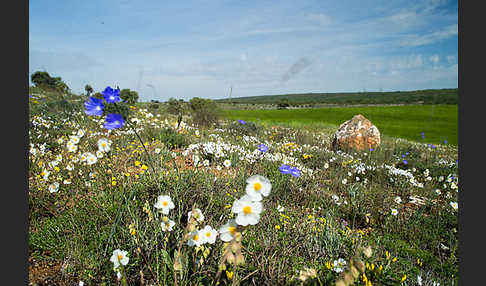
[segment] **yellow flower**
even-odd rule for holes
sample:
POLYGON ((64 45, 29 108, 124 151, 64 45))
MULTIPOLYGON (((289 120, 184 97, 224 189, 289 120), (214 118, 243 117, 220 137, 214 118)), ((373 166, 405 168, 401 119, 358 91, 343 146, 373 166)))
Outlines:
POLYGON ((139 166, 141 163, 141 162, 137 160, 136 162, 135 160, 135 166, 139 166))
POLYGON ((280 228, 280 225, 275 225, 275 229, 278 230, 280 230, 281 226, 280 228))
POLYGON ((331 269, 332 267, 332 266, 330 261, 327 261, 326 264, 325 264, 328 269, 331 269))
POLYGON ((226 269, 225 273, 226 271, 226 275, 229 280, 231 280, 233 276, 233 272, 231 271, 227 271, 226 269))
POLYGON ((404 282, 405 281, 407 276, 406 275, 405 273, 401 279, 401 282, 404 282))
POLYGON ((389 259, 390 258, 390 254, 387 250, 385 253, 387 259, 389 259))
POLYGON ((146 170, 149 168, 144 164, 142 164, 141 168, 142 170, 146 170))
POLYGON ((392 262, 396 262, 397 261, 397 257, 394 257, 392 260, 392 262))

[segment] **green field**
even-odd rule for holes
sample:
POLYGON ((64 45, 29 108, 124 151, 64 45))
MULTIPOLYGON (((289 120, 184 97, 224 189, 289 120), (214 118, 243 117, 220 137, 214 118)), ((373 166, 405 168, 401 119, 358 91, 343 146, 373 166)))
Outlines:
POLYGON ((336 128, 345 121, 351 119, 353 115, 361 114, 370 120, 379 129, 382 136, 397 137, 415 141, 422 142, 421 132, 424 132, 424 143, 443 144, 446 139, 448 144, 458 145, 458 105, 407 105, 409 106, 366 107, 326 108, 282 110, 224 110, 223 115, 226 119, 251 121, 266 124, 282 123, 294 126, 300 126, 336 128))

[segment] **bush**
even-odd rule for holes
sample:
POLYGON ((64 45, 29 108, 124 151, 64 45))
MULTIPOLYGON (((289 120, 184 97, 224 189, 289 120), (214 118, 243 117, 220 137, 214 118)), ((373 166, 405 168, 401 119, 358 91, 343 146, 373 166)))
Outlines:
POLYGON ((109 104, 105 102, 104 105, 103 111, 103 115, 105 115, 111 113, 116 113, 121 114, 125 121, 126 120, 127 120, 130 113, 130 109, 128 104, 124 102, 120 102, 116 103, 116 107, 114 104, 109 104))
POLYGON ((177 99, 170 97, 167 103, 168 105, 167 112, 174 115, 179 115, 183 114, 184 108, 184 101, 183 99, 179 100, 175 100, 177 99))
POLYGON ((169 128, 165 128, 160 131, 156 135, 162 143, 163 141, 169 149, 182 148, 186 148, 189 144, 186 139, 186 137, 180 134, 176 133, 173 129, 169 128))
POLYGON ((197 125, 204 126, 210 126, 217 123, 219 119, 220 113, 217 103, 210 99, 204 99, 195 97, 190 100, 189 104, 191 109, 193 122, 197 125))
POLYGON ((238 122, 232 122, 228 127, 231 133, 232 132, 236 133, 238 135, 251 135, 256 136, 258 132, 258 128, 256 124, 252 122, 246 122, 246 124, 242 124, 238 122))
POLYGON ((132 91, 129 89, 122 89, 120 92, 120 97, 122 100, 122 101, 127 103, 131 105, 135 104, 138 101, 139 97, 138 93, 136 91, 132 91))

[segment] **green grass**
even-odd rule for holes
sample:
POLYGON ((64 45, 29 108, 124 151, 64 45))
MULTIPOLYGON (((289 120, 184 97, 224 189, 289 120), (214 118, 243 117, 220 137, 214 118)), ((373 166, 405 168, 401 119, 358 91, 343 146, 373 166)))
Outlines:
POLYGON ((314 128, 324 127, 328 129, 333 127, 336 128, 342 123, 350 119, 357 114, 361 114, 370 120, 379 129, 382 136, 393 137, 398 137, 414 141, 422 142, 421 133, 424 132, 425 136, 424 143, 443 144, 445 139, 449 144, 458 145, 458 109, 457 105, 412 105, 409 106, 364 107, 329 108, 309 109, 275 110, 224 110, 223 115, 226 119, 235 120, 242 119, 248 121, 253 121, 265 124, 285 124, 294 127, 301 127, 309 125, 314 128))

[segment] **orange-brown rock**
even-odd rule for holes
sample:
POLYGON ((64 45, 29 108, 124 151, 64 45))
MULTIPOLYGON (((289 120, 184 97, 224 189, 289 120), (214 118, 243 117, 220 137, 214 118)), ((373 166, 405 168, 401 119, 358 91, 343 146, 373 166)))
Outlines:
POLYGON ((380 145, 380 133, 377 127, 361 114, 357 114, 351 119, 343 123, 336 132, 331 141, 331 149, 335 151, 337 150, 341 150, 345 151, 350 149, 359 150, 357 151, 373 149, 380 145))

